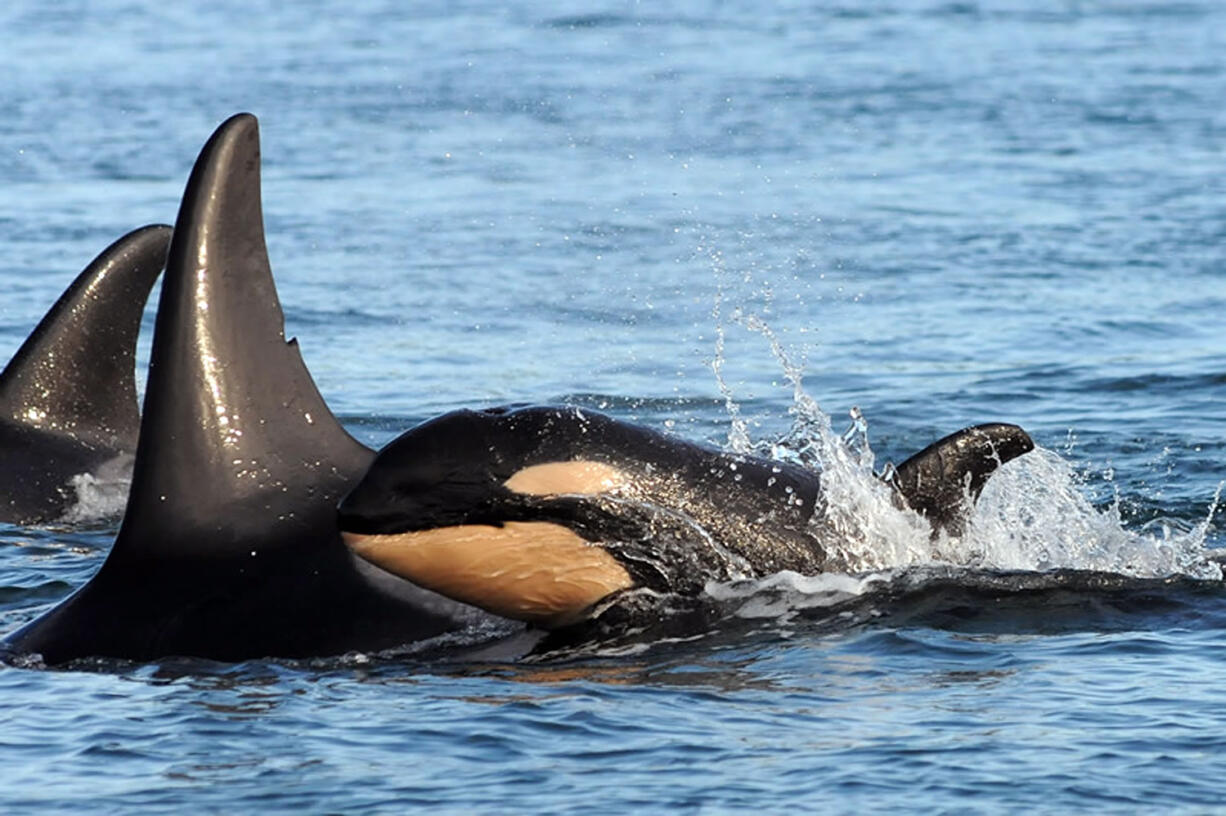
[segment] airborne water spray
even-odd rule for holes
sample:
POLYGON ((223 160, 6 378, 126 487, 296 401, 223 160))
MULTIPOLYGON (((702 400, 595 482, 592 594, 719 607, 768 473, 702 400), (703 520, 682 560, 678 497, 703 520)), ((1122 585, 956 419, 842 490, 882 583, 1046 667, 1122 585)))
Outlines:
MULTIPOLYGON (((804 388, 801 369, 794 364, 777 335, 761 317, 734 309, 730 321, 764 337, 792 390, 791 427, 776 439, 753 441, 731 391, 722 377, 724 325, 719 326, 716 364, 712 365, 734 425, 728 437, 732 450, 751 452, 821 471, 826 505, 822 522, 840 533, 828 552, 830 573, 823 576, 776 575, 754 580, 708 585, 708 594, 718 602, 744 598, 740 616, 759 617, 784 610, 833 605, 855 595, 876 591, 902 571, 935 568, 946 576, 949 569, 982 572, 1022 571, 1040 573, 1077 570, 1142 578, 1184 577, 1202 580, 1221 580, 1223 571, 1204 546, 1223 490, 1220 484, 1203 520, 1186 531, 1166 525, 1131 530, 1121 517, 1118 499, 1106 508, 1095 507, 1088 498, 1085 479, 1068 459, 1042 447, 1001 467, 989 481, 970 514, 963 535, 934 534, 919 514, 897 507, 887 480, 893 465, 878 474, 869 438, 869 421, 856 406, 849 411, 851 422, 845 433, 835 432, 831 418, 804 388)), ((721 301, 714 312, 720 318, 721 301)))

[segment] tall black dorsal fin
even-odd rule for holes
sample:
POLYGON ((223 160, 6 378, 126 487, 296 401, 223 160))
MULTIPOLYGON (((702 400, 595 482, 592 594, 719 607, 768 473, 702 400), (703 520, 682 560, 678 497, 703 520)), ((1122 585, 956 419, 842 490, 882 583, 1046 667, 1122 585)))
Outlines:
POLYGON ((910 508, 924 515, 931 523, 935 532, 943 528, 953 535, 961 534, 967 509, 967 500, 975 502, 989 477, 1003 464, 1034 449, 1034 443, 1022 428, 1012 424, 994 423, 965 428, 933 443, 908 459, 896 468, 893 483, 910 508))
POLYGON ((0 648, 12 654, 41 654, 50 665, 90 655, 145 660, 178 654, 232 660, 269 656, 308 657, 384 649, 463 628, 475 612, 356 561, 341 542, 335 504, 365 469, 374 454, 348 436, 323 403, 294 344, 284 341, 282 318, 264 246, 259 192, 258 137, 255 118, 242 114, 224 123, 207 143, 191 175, 172 241, 157 319, 139 443, 126 515, 107 559, 89 582, 53 609, 6 638, 0 648))
POLYGON ((36 327, 0 375, 0 417, 14 424, 73 437, 87 444, 134 449, 140 422, 134 375, 136 344, 147 298, 164 265, 171 233, 169 225, 151 225, 135 230, 114 242, 83 270, 36 327))
POLYGON ((240 113, 223 123, 205 145, 190 176, 175 227, 157 317, 140 436, 127 512, 111 555, 122 558, 246 555, 253 541, 294 542, 296 529, 312 533, 319 524, 332 525, 337 496, 368 463, 372 453, 348 435, 326 406, 304 364, 295 341, 285 341, 283 317, 267 258, 261 209, 258 124, 254 116, 240 113))

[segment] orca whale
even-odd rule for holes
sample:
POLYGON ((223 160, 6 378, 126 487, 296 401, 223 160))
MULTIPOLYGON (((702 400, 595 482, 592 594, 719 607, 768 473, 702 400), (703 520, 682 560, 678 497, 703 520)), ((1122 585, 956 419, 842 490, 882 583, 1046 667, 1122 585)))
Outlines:
POLYGON ((145 660, 175 655, 231 661, 263 657, 297 658, 382 650, 454 631, 490 616, 411 585, 353 557, 339 537, 334 506, 368 466, 373 452, 350 437, 326 406, 304 364, 295 341, 284 339, 283 316, 272 278, 265 245, 260 194, 258 125, 253 115, 239 114, 221 125, 202 150, 188 182, 170 244, 156 324, 129 499, 120 530, 102 567, 83 587, 47 613, 10 635, 2 646, 9 656, 38 654, 49 666, 89 656, 145 660))
MULTIPOLYGON (((337 510, 345 542, 362 558, 422 586, 501 615, 555 628, 583 621, 603 610, 597 605, 635 588, 695 597, 709 581, 793 571, 812 575, 830 568, 829 554, 839 534, 824 521, 825 501, 819 472, 783 462, 717 450, 573 406, 452 411, 414 428, 385 446, 337 510)), ((1017 425, 993 424, 970 427, 936 442, 901 464, 891 480, 897 502, 926 516, 934 531, 959 533, 967 508, 999 465, 1033 449, 1031 438, 1017 425)))
MULTIPOLYGON (((376 455, 347 434, 319 395, 294 341, 287 341, 265 246, 260 198, 258 128, 254 117, 242 113, 222 124, 203 149, 188 181, 166 260, 129 500, 119 533, 102 567, 81 589, 0 643, 4 656, 39 655, 49 666, 91 656, 144 660, 180 655, 231 661, 262 657, 318 657, 389 649, 478 626, 491 635, 507 634, 510 617, 558 627, 585 617, 597 602, 637 586, 696 593, 709 578, 740 572, 821 571, 827 553, 810 530, 822 506, 819 475, 784 463, 721 452, 580 409, 543 407, 453 412, 414 429, 376 455)), ((901 465, 894 482, 900 501, 928 516, 935 529, 956 529, 965 506, 996 467, 1033 446, 1021 428, 996 424, 968 429, 937 443, 901 465)))
POLYGON ((81 474, 96 474, 112 464, 126 471, 137 443, 139 414, 134 371, 137 340, 146 300, 165 263, 171 228, 164 225, 149 225, 125 235, 108 247, 78 275, 10 360, 0 377, 0 521, 19 524, 43 524, 63 517, 76 498, 70 479, 81 474))

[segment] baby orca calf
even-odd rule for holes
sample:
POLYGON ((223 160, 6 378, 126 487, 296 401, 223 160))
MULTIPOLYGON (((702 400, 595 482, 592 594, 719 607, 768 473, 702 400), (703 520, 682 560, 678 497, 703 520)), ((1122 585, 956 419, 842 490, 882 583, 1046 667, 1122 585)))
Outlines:
MULTIPOLYGON (((410 430, 385 447, 338 509, 345 543, 359 556, 416 584, 507 617, 556 628, 586 619, 601 601, 634 587, 696 596, 708 581, 791 570, 811 575, 827 568, 827 549, 838 534, 826 524, 820 472, 770 459, 725 452, 572 406, 453 411, 410 430)), ((924 515, 937 531, 959 532, 967 509, 996 467, 1034 448, 1030 437, 1017 425, 993 424, 964 429, 931 445, 899 466, 892 481, 898 502, 924 515)))

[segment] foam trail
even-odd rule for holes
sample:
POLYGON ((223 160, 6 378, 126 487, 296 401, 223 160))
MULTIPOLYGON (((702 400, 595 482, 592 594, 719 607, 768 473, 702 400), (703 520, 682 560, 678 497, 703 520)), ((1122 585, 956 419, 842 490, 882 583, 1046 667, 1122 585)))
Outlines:
POLYGON ((717 602, 743 601, 736 611, 736 616, 742 618, 784 619, 801 610, 832 607, 878 589, 889 582, 887 575, 875 573, 854 576, 836 573, 808 576, 789 571, 783 571, 759 580, 745 580, 721 583, 711 582, 706 587, 707 594, 717 602))

